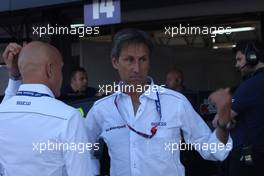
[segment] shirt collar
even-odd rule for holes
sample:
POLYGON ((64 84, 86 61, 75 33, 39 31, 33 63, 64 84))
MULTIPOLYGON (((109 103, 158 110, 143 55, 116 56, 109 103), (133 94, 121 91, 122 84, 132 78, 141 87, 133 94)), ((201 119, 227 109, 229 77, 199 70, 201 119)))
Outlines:
MULTIPOLYGON (((157 85, 155 85, 153 80, 149 75, 147 78, 149 85, 149 87, 140 97, 146 96, 145 97, 155 100, 158 100, 157 93, 157 92, 160 93, 160 87, 157 85)), ((122 95, 128 95, 124 93, 123 93, 119 88, 115 93, 117 96, 122 95)), ((123 83, 121 80, 118 85, 119 86, 121 86, 123 83)))
POLYGON ((55 98, 54 94, 53 93, 46 85, 42 84, 22 84, 19 88, 18 92, 19 91, 31 91, 39 93, 47 94, 54 98, 55 98))

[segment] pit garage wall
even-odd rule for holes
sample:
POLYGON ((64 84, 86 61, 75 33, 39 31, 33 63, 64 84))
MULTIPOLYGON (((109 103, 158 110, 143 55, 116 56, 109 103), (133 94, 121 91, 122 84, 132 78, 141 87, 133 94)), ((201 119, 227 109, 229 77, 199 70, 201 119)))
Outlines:
MULTIPOLYGON (((156 46, 151 61, 151 67, 150 74, 158 84, 163 84, 165 80, 167 70, 174 65, 183 70, 185 77, 185 83, 186 87, 192 90, 213 90, 221 87, 232 86, 236 86, 241 80, 239 73, 234 67, 234 56, 230 50, 216 50, 204 48, 176 47, 170 46, 156 46)), ((119 77, 117 73, 113 68, 110 61, 110 43, 98 43, 87 41, 81 41, 80 46, 80 53, 81 65, 85 67, 88 73, 89 81, 90 86, 98 87, 98 85, 109 84, 113 84, 113 81, 119 82, 119 77)))
POLYGON ((0 68, 0 95, 3 95, 6 87, 8 83, 8 73, 6 69, 7 68, 1 67, 0 68))
MULTIPOLYGON (((4 91, 8 83, 8 73, 6 68, 0 65, 0 96, 4 94, 4 91)), ((4 61, 2 57, 3 52, 5 48, 5 45, 0 45, 0 63, 3 63, 4 61)))
MULTIPOLYGON (((142 8, 138 10, 137 9, 124 13, 122 17, 123 22, 132 22, 147 21, 156 20, 171 19, 191 17, 197 17, 215 15, 233 14, 237 14, 251 12, 264 12, 264 1, 262 0, 205 0, 197 1, 192 3, 188 3, 188 0, 180 0, 177 2, 184 2, 177 5, 172 5, 163 7, 149 8, 142 8)), ((141 2, 136 2, 139 4, 141 2)))
POLYGON ((29 8, 40 7, 45 6, 49 6, 59 4, 63 4, 71 2, 79 1, 81 0, 33 0, 35 1, 29 0, 1 0, 0 11, 1 12, 9 11, 18 10, 29 8))
MULTIPOLYGON (((150 74, 158 84, 164 84, 166 73, 169 68, 174 65, 183 70, 185 77, 185 83, 186 87, 192 90, 212 90, 220 87, 233 86, 237 85, 241 79, 239 74, 234 67, 234 57, 230 50, 215 50, 203 48, 173 47, 171 46, 156 46, 151 61, 151 67, 150 74)), ((81 65, 85 67, 88 73, 89 79, 89 85, 95 87, 99 87, 99 85, 112 84, 119 81, 119 77, 117 73, 113 68, 110 61, 110 43, 100 43, 85 41, 80 41, 80 49, 81 65)), ((4 94, 4 91, 7 85, 8 79, 8 75, 5 68, 0 67, 0 95, 4 94)))

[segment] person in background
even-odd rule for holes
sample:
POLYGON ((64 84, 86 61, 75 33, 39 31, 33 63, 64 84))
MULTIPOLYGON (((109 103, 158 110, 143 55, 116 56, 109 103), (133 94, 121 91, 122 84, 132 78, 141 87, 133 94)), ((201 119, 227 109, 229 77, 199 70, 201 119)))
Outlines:
POLYGON ((96 88, 90 87, 88 85, 88 77, 87 73, 85 69, 81 67, 78 67, 73 70, 71 74, 70 83, 66 88, 62 90, 62 96, 75 97, 92 98, 92 97, 101 96, 96 88))
POLYGON ((179 69, 175 67, 173 68, 171 68, 168 72, 166 76, 166 87, 173 90, 180 92, 183 92, 187 90, 184 85, 184 77, 183 72, 179 69))

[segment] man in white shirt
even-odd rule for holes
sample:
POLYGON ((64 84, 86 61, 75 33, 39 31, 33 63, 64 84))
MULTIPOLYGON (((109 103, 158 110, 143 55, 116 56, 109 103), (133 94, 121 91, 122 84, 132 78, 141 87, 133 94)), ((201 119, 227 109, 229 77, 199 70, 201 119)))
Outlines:
POLYGON ((113 40, 112 51, 111 55, 113 67, 118 70, 121 80, 118 91, 109 96, 97 101, 88 114, 86 119, 86 123, 90 140, 94 142, 100 138, 103 138, 108 147, 111 163, 110 176, 164 176, 184 176, 184 168, 180 161, 179 153, 180 143, 180 128, 183 132, 186 143, 193 143, 203 158, 211 160, 224 160, 228 154, 232 147, 232 143, 227 126, 230 120, 230 113, 231 99, 228 90, 220 90, 211 95, 211 100, 216 103, 219 110, 219 117, 218 126, 213 133, 197 113, 193 109, 191 105, 183 95, 174 91, 155 85, 152 80, 148 75, 151 53, 152 55, 152 43, 150 38, 145 32, 133 29, 118 31, 113 40), (224 99, 221 98, 225 95, 224 99))
POLYGON ((93 175, 92 173, 90 155, 88 150, 92 148, 86 146, 89 145, 83 121, 78 111, 71 107, 56 99, 60 94, 60 89, 62 81, 62 69, 63 65, 62 56, 56 48, 48 44, 40 42, 32 42, 23 47, 13 43, 9 44, 4 52, 3 57, 9 69, 10 77, 14 80, 10 80, 5 97, 0 107, 0 175, 3 176, 66 176, 89 176, 93 175), (21 83, 20 78, 21 74, 23 84, 17 89, 21 83))

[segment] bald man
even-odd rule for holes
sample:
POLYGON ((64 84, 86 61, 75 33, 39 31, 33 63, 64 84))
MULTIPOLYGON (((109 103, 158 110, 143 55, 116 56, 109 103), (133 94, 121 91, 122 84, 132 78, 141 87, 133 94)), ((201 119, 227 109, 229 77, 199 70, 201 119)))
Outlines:
POLYGON ((22 47, 14 43, 9 44, 4 52, 3 56, 10 74, 10 90, 7 87, 6 96, 0 107, 0 175, 9 176, 65 176, 88 176, 93 175, 92 171, 89 150, 93 144, 89 144, 82 119, 78 111, 71 107, 56 99, 60 94, 60 89, 62 82, 62 71, 63 63, 61 54, 56 48, 48 44, 40 42, 32 42, 22 47), (15 87, 22 82, 18 82, 22 78, 23 83, 19 88, 17 92, 15 87))

